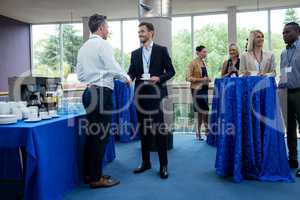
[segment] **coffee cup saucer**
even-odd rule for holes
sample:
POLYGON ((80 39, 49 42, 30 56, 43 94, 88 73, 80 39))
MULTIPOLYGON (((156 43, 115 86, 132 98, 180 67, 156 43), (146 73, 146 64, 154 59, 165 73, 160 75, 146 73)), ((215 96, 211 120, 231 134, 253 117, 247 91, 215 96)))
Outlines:
POLYGON ((23 121, 26 122, 31 123, 34 122, 38 122, 42 120, 41 118, 30 118, 23 121))
POLYGON ((143 77, 139 80, 148 81, 151 79, 149 78, 145 78, 143 77))

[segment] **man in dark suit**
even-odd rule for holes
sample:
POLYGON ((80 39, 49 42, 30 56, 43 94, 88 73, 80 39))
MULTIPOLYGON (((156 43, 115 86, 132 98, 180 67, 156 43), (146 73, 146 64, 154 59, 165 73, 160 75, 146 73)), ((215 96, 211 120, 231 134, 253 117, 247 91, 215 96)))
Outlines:
POLYGON ((168 166, 167 150, 168 134, 166 126, 164 123, 164 118, 161 104, 164 97, 168 95, 166 84, 166 82, 176 74, 170 57, 167 48, 153 43, 154 31, 154 27, 152 23, 142 22, 139 26, 139 36, 142 47, 132 52, 130 65, 128 74, 132 80, 135 80, 135 101, 137 109, 141 135, 142 164, 133 172, 137 174, 141 173, 151 168, 150 157, 150 147, 153 140, 156 144, 160 162, 160 177, 164 179, 168 178, 168 173, 167 164, 168 166))

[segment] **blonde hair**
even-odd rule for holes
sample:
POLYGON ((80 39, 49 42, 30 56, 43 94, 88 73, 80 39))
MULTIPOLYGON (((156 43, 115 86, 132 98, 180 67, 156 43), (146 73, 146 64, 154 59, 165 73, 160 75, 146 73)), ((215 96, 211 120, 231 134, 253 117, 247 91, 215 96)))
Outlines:
POLYGON ((249 36, 247 46, 247 50, 248 52, 252 52, 253 51, 255 46, 254 43, 255 38, 257 34, 261 34, 264 38, 264 35, 262 31, 258 30, 254 30, 252 31, 251 31, 249 36))
POLYGON ((232 49, 230 48, 235 48, 237 52, 238 57, 240 53, 238 45, 236 43, 232 43, 228 46, 228 50, 232 49))

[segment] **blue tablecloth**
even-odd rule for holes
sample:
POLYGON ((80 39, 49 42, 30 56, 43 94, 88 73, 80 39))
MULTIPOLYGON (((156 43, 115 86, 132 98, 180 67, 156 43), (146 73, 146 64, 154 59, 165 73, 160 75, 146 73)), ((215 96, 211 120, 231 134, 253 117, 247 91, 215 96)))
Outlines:
MULTIPOLYGON (((20 122, 13 125, 0 125, 0 148, 13 149, 20 147, 24 147, 27 154, 25 185, 25 200, 57 200, 62 199, 63 195, 75 187, 80 183, 82 170, 81 171, 84 139, 84 129, 79 129, 79 121, 84 115, 69 115, 67 116, 61 116, 60 118, 33 123, 20 122)), ((105 162, 111 162, 115 157, 114 140, 112 136, 106 150, 105 162)), ((0 163, 0 168, 2 171, 6 163, 0 163)), ((13 166, 18 165, 16 162, 13 166)))
POLYGON ((140 139, 140 136, 138 128, 138 122, 136 108, 134 104, 134 89, 126 84, 120 81, 117 80, 113 83, 115 84, 114 89, 113 96, 114 102, 114 110, 116 111, 113 115, 113 125, 112 132, 120 142, 124 142, 125 143, 140 139))
POLYGON ((210 133, 207 141, 209 145, 217 146, 217 151, 215 167, 218 175, 223 176, 233 176, 235 182, 241 182, 244 178, 249 179, 254 179, 262 181, 281 181, 288 182, 293 181, 288 163, 284 135, 284 127, 276 91, 276 83, 274 78, 270 77, 245 77, 241 78, 228 78, 215 80, 215 87, 210 120, 210 133))

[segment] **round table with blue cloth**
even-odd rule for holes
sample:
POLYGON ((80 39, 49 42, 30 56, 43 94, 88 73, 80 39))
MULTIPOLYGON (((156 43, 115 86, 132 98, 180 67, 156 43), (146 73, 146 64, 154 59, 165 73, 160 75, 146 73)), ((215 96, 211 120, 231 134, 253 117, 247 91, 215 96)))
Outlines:
MULTIPOLYGON (((58 200, 63 199, 64 194, 78 186, 82 179, 83 150, 85 138, 85 127, 80 125, 85 125, 84 114, 66 114, 57 118, 34 123, 27 123, 21 120, 17 124, 5 125, 0 125, 0 180, 6 179, 10 180, 25 178, 24 200, 58 200), (18 147, 23 148, 23 152, 26 153, 26 157, 25 177, 21 177, 20 169, 20 161, 18 155, 18 147)), ((112 161, 116 158, 115 151, 114 137, 110 137, 104 158, 104 164, 112 161)))
POLYGON ((134 87, 130 86, 125 83, 115 79, 114 84, 113 100, 114 100, 113 104, 115 112, 113 115, 112 120, 113 125, 112 128, 112 134, 114 134, 117 140, 125 143, 140 139, 140 136, 138 128, 138 122, 136 108, 134 104, 134 87))
POLYGON ((288 163, 284 134, 284 126, 276 90, 276 83, 274 77, 242 77, 238 78, 233 78, 215 79, 214 96, 212 102, 212 108, 210 118, 210 133, 206 143, 217 147, 217 152, 215 165, 217 174, 221 176, 233 176, 234 182, 240 182, 244 179, 256 179, 254 180, 277 182, 275 181, 292 182, 293 180, 288 163))

